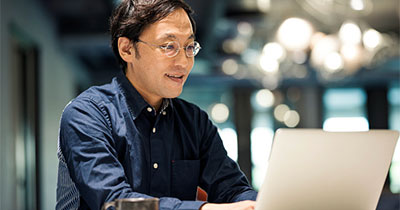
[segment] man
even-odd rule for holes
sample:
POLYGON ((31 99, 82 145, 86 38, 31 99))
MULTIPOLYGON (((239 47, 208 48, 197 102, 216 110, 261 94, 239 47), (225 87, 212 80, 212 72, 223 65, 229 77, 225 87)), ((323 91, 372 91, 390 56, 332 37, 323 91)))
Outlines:
POLYGON ((110 84, 88 89, 71 102, 65 109, 61 119, 58 156, 60 161, 58 175, 56 209, 100 209, 104 203, 120 198, 143 197, 160 197, 160 209, 253 209, 257 193, 253 190, 235 162, 228 157, 216 128, 208 118, 207 114, 196 106, 178 98, 194 63, 194 57, 200 49, 200 45, 195 40, 195 27, 190 7, 181 0, 123 0, 115 10, 111 19, 112 48, 123 70, 110 84), (197 185, 208 193, 208 203, 201 201, 195 201, 197 185))

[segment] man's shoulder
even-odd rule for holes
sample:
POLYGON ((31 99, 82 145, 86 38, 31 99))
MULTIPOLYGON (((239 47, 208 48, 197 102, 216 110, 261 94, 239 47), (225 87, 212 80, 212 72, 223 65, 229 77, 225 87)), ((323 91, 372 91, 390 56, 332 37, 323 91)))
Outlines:
POLYGON ((81 93, 67 104, 64 110, 64 112, 70 110, 71 108, 74 109, 78 108, 81 109, 90 109, 96 107, 98 108, 110 103, 116 98, 118 94, 120 94, 118 90, 118 86, 115 81, 115 79, 113 79, 113 81, 107 84, 102 85, 98 86, 93 86, 87 89, 81 93))
POLYGON ((76 97, 76 100, 89 99, 90 99, 97 102, 111 100, 112 97, 114 97, 120 93, 119 90, 118 85, 115 78, 110 82, 110 83, 98 86, 93 86, 82 92, 80 95, 76 97))

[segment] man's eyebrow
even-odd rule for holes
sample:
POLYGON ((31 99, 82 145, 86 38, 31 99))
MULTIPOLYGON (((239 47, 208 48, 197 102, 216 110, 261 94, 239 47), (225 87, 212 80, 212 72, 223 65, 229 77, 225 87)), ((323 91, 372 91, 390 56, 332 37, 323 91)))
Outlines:
MULTIPOLYGON (((166 34, 164 35, 159 39, 165 40, 168 39, 173 39, 177 40, 178 38, 173 34, 166 34)), ((193 34, 192 34, 186 39, 195 39, 195 35, 193 34)))
POLYGON ((195 35, 193 34, 192 34, 187 38, 190 39, 195 39, 195 35))
POLYGON ((177 37, 175 35, 171 34, 166 34, 162 36, 162 39, 177 39, 177 37))

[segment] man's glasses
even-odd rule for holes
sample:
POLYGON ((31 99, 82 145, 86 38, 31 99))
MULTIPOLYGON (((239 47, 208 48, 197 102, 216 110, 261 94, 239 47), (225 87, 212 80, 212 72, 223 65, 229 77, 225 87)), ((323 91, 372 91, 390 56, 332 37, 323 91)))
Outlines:
POLYGON ((179 42, 175 41, 172 41, 167 43, 163 45, 157 45, 153 44, 140 40, 138 40, 138 41, 154 47, 160 48, 164 53, 167 57, 174 57, 178 54, 180 49, 183 48, 187 57, 193 57, 197 55, 201 48, 200 44, 196 41, 194 41, 189 44, 185 47, 180 47, 180 46, 179 42))

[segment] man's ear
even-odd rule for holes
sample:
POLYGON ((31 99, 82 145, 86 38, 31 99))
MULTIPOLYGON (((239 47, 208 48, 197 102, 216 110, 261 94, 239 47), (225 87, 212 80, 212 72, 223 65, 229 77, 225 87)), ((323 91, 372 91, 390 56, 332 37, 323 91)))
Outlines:
POLYGON ((125 62, 130 63, 132 62, 135 55, 135 50, 134 50, 132 42, 127 38, 125 37, 119 37, 118 40, 118 49, 120 56, 125 62))

